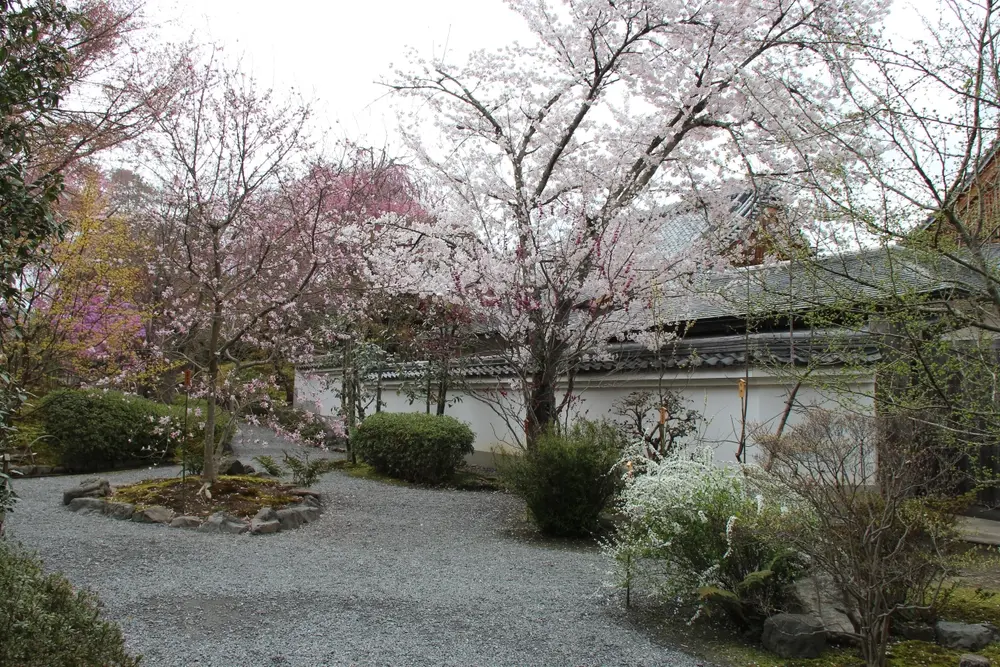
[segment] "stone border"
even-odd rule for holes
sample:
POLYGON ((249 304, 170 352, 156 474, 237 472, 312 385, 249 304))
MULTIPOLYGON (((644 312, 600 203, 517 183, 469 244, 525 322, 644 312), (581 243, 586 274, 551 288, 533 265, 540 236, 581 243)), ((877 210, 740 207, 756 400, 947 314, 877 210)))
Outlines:
POLYGON ((270 507, 264 507, 248 522, 224 512, 216 512, 206 518, 188 515, 177 515, 172 509, 162 506, 137 507, 132 504, 108 500, 112 490, 107 479, 89 479, 63 493, 63 503, 71 511, 81 513, 97 513, 121 520, 128 520, 139 523, 161 523, 173 528, 187 528, 210 533, 249 534, 268 534, 294 529, 318 519, 322 513, 323 506, 321 493, 301 488, 289 490, 290 495, 299 496, 299 501, 291 506, 276 510, 270 507))

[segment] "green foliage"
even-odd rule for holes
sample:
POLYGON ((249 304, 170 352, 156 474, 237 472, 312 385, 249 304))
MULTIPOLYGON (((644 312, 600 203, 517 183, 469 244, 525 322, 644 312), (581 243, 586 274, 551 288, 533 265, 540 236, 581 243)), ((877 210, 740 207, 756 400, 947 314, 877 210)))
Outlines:
POLYGON ((317 459, 310 462, 308 453, 304 453, 302 458, 295 457, 283 451, 284 457, 284 461, 288 469, 292 474, 294 484, 306 487, 312 486, 318 480, 320 476, 334 469, 333 461, 326 459, 317 459))
POLYGON ((283 471, 280 465, 275 461, 273 457, 265 455, 257 456, 252 459, 259 464, 267 473, 273 476, 278 477, 282 475, 283 471))
POLYGON ((74 591, 69 582, 60 574, 45 574, 38 560, 21 552, 11 544, 0 541, 0 638, 0 665, 16 665, 20 667, 88 667, 92 665, 131 667, 138 665, 140 660, 127 655, 120 629, 114 624, 100 618, 98 599, 88 592, 74 591))
POLYGON ((17 496, 10 484, 10 477, 0 471, 0 538, 2 538, 4 533, 4 522, 6 514, 12 512, 17 499, 17 496))
POLYGON ((474 434, 468 426, 451 417, 411 413, 383 413, 370 414, 351 435, 351 444, 359 456, 379 473, 417 483, 440 484, 448 481, 464 460, 464 456, 473 452, 474 434))
POLYGON ((579 421, 565 434, 550 432, 539 437, 532 448, 520 455, 502 454, 498 460, 501 477, 507 486, 524 499, 535 523, 544 534, 555 536, 587 536, 598 530, 600 515, 614 496, 621 482, 615 467, 621 456, 623 441, 615 426, 604 422, 579 421))
MULTIPOLYGON (((183 406, 168 405, 113 391, 59 390, 48 395, 40 402, 36 410, 62 464, 74 470, 89 471, 106 470, 118 465, 150 460, 162 460, 175 453, 183 456, 186 449, 189 470, 197 470, 203 458, 203 426, 196 407, 189 409, 186 430, 183 406)), ((217 414, 216 433, 217 441, 227 435, 229 419, 225 413, 217 414)))

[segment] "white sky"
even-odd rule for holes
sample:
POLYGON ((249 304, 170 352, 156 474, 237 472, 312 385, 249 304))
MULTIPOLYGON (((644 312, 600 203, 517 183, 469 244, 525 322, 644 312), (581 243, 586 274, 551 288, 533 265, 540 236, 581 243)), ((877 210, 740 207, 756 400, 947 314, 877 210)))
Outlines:
POLYGON ((447 54, 452 62, 460 63, 475 48, 495 48, 519 39, 526 42, 531 37, 520 18, 499 0, 269 0, 147 0, 146 18, 166 39, 177 42, 193 35, 195 42, 218 42, 231 57, 243 56, 243 64, 262 83, 279 91, 294 87, 316 103, 317 125, 335 128, 333 133, 377 146, 391 136, 395 118, 384 99, 386 89, 374 83, 381 79, 391 79, 393 70, 406 65, 406 47, 414 47, 424 56, 447 54))
MULTIPOLYGON (((262 83, 280 92, 293 87, 316 103, 316 130, 332 129, 335 137, 345 137, 366 145, 393 145, 394 115, 386 98, 387 90, 375 81, 392 78, 394 68, 406 67, 406 47, 415 47, 424 57, 447 55, 451 63, 462 63, 470 51, 479 48, 493 49, 518 40, 525 44, 533 38, 519 17, 500 0, 260 0, 147 0, 145 10, 149 22, 165 41, 183 41, 192 37, 196 43, 220 43, 232 59, 242 56, 242 65, 262 83)), ((897 0, 889 25, 902 36, 920 30, 915 10, 928 10, 937 0, 897 0)))

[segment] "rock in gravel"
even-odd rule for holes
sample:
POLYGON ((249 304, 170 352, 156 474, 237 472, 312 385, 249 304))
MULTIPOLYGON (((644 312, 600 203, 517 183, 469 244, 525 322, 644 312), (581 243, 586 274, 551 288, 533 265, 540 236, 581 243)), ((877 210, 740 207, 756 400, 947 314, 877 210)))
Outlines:
POLYGON ((826 634, 820 621, 811 616, 800 614, 790 614, 782 613, 768 618, 765 622, 761 639, 764 648, 784 658, 814 658, 820 656, 826 645, 826 634))
POLYGON ((277 520, 262 520, 253 519, 250 524, 250 534, 271 534, 279 532, 281 529, 281 523, 277 520))
POLYGON ((294 529, 319 518, 320 514, 319 509, 309 506, 297 506, 278 510, 276 513, 282 530, 289 530, 294 529))
POLYGON ((264 521, 277 520, 277 514, 273 508, 269 507, 263 507, 257 512, 253 518, 253 520, 260 521, 264 521))
POLYGON ((984 656, 973 654, 965 654, 960 657, 959 667, 991 667, 991 661, 984 656))
POLYGON ((135 510, 134 505, 129 503, 115 502, 108 501, 104 508, 104 513, 113 518, 123 520, 130 520, 135 510))
POLYGON ((248 531, 249 525, 237 518, 222 512, 216 512, 210 516, 201 525, 198 529, 199 532, 216 532, 225 533, 238 534, 248 531))
POLYGON ((106 497, 111 495, 110 482, 106 479, 97 479, 93 478, 85 480, 75 487, 68 489, 63 492, 63 505, 69 505, 72 500, 76 498, 87 497, 93 498, 106 497))
POLYGON ((987 646, 994 640, 995 634, 992 628, 984 624, 969 624, 956 622, 938 621, 935 626, 935 635, 937 643, 948 648, 977 651, 987 646))
POLYGON ((69 502, 68 506, 71 511, 84 513, 97 512, 103 514, 106 501, 100 498, 88 497, 78 497, 73 499, 69 502))
POLYGON ((313 497, 317 499, 321 499, 321 493, 317 491, 311 489, 305 488, 294 488, 287 491, 289 495, 304 497, 313 497))
POLYGON ((131 520, 135 522, 144 523, 170 523, 176 513, 172 510, 163 506, 152 506, 137 510, 132 515, 131 520))
POLYGON ((202 519, 196 516, 182 515, 172 519, 169 526, 173 528, 197 528, 202 525, 202 519))
POLYGON ((301 496, 299 503, 300 505, 314 508, 319 509, 322 507, 320 500, 313 496, 301 496))

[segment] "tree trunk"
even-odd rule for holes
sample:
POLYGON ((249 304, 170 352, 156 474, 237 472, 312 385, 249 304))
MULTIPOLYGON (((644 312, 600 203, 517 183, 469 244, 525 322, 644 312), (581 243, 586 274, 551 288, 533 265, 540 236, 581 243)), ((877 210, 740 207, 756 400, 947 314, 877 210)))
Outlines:
POLYGON ((436 400, 436 415, 441 416, 445 415, 448 386, 448 380, 449 366, 446 360, 442 365, 441 372, 438 382, 436 400))
POLYGON ((222 322, 222 303, 217 301, 213 313, 209 345, 210 355, 208 371, 208 389, 204 445, 204 460, 202 478, 204 483, 211 484, 216 481, 218 474, 217 450, 218 446, 215 440, 215 432, 217 397, 217 391, 220 369, 218 353, 222 322))

